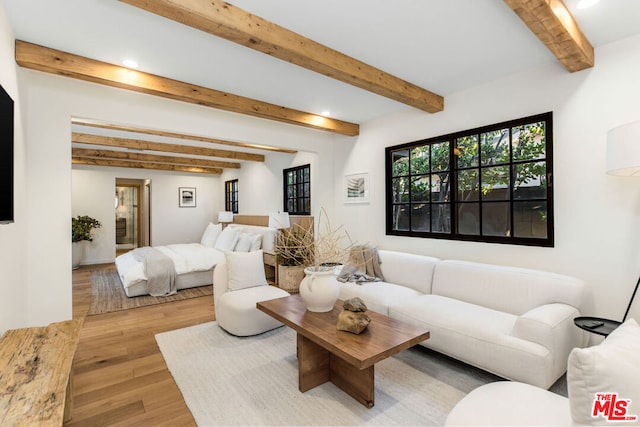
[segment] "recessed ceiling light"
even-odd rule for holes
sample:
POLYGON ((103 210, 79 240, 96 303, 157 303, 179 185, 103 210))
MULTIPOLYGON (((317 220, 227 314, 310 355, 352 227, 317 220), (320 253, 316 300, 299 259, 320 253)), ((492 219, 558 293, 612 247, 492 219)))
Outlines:
POLYGON ((330 112, 331 111, 326 111, 326 110, 322 112, 321 115, 325 117, 329 117, 331 115, 330 112))
POLYGON ((122 64, 126 67, 134 69, 136 69, 139 67, 138 63, 134 60, 130 59, 126 59, 122 61, 122 64))
POLYGON ((579 9, 586 9, 591 7, 597 4, 601 0, 581 0, 577 3, 576 8, 579 9))

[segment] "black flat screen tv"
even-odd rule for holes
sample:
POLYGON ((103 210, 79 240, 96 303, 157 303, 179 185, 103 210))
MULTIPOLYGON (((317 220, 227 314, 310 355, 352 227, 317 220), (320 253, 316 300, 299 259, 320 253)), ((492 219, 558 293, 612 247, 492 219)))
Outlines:
POLYGON ((0 84, 0 225, 14 222, 14 101, 0 84))

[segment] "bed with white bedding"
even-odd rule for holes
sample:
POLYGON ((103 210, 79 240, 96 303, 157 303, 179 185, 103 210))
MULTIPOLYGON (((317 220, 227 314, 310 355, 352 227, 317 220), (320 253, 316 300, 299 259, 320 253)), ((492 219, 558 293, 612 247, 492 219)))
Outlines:
MULTIPOLYGON (((220 224, 209 224, 204 232, 200 243, 173 244, 153 247, 172 262, 175 270, 175 290, 184 289, 212 284, 213 270, 216 265, 224 260, 224 251, 248 251, 261 249, 266 253, 273 253, 277 229, 267 227, 235 224, 229 225, 223 231, 220 224)), ((131 297, 149 294, 149 281, 144 260, 140 260, 140 255, 131 251, 117 257, 115 261, 118 273, 127 296, 131 297)))

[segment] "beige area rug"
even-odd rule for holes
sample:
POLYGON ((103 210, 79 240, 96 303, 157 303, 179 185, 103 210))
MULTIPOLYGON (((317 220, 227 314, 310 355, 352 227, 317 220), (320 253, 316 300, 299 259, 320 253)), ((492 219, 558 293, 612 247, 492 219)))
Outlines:
POLYGON ((465 395, 480 385, 501 379, 495 376, 420 347, 413 348, 378 363, 375 368, 375 406, 369 410, 331 383, 326 383, 304 393, 298 392, 298 385, 295 332, 284 327, 254 337, 240 338, 227 334, 214 321, 188 328, 157 334, 156 339, 170 371, 198 425, 204 426, 221 425, 442 425, 453 406, 465 395))
POLYGON ((115 270, 99 270, 91 272, 91 304, 89 309, 87 315, 93 315, 129 309, 171 302, 183 300, 203 296, 213 295, 213 286, 211 285, 194 288, 179 290, 177 294, 165 297, 155 297, 147 295, 129 298, 125 293, 119 277, 115 270))

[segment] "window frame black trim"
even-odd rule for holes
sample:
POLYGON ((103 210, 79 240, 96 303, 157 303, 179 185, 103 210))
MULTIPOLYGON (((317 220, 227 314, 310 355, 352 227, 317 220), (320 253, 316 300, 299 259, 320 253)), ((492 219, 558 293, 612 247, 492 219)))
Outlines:
POLYGON ((225 181, 225 210, 230 211, 235 214, 238 214, 239 206, 239 186, 238 179, 234 179, 225 181))
MULTIPOLYGON (((305 164, 289 168, 283 169, 283 212, 287 212, 291 215, 300 215, 302 216, 307 215, 311 215, 311 164, 305 164), (287 179, 288 173, 292 172, 296 172, 303 169, 308 169, 309 173, 309 189, 308 194, 306 194, 301 197, 295 197, 298 199, 309 198, 309 212, 299 210, 294 212, 288 210, 288 204, 287 202, 290 198, 287 197, 289 184, 287 179)), ((297 181, 295 185, 298 185, 297 181)))
MULTIPOLYGON (((553 112, 548 112, 497 123, 397 145, 385 147, 385 235, 477 242, 507 244, 544 247, 554 247, 555 241, 553 174, 553 112), (458 234, 456 230, 457 212, 455 208, 457 200, 457 168, 454 159, 455 139, 474 134, 480 134, 507 127, 511 130, 515 126, 524 125, 541 121, 545 121, 546 141, 545 157, 547 178, 546 200, 547 206, 547 238, 492 236, 458 234), (450 200, 445 204, 450 207, 451 233, 440 233, 393 229, 393 207, 392 168, 391 153, 401 150, 429 144, 441 141, 449 141, 450 200)), ((514 218, 513 211, 513 174, 509 186, 510 197, 508 201, 510 205, 512 231, 514 218)), ((478 201, 481 215, 483 206, 488 201, 478 201)), ((511 160, 504 165, 512 166, 519 163, 511 160)), ((478 171, 482 170, 479 164, 478 171)), ((480 229, 483 224, 479 222, 480 229)))

